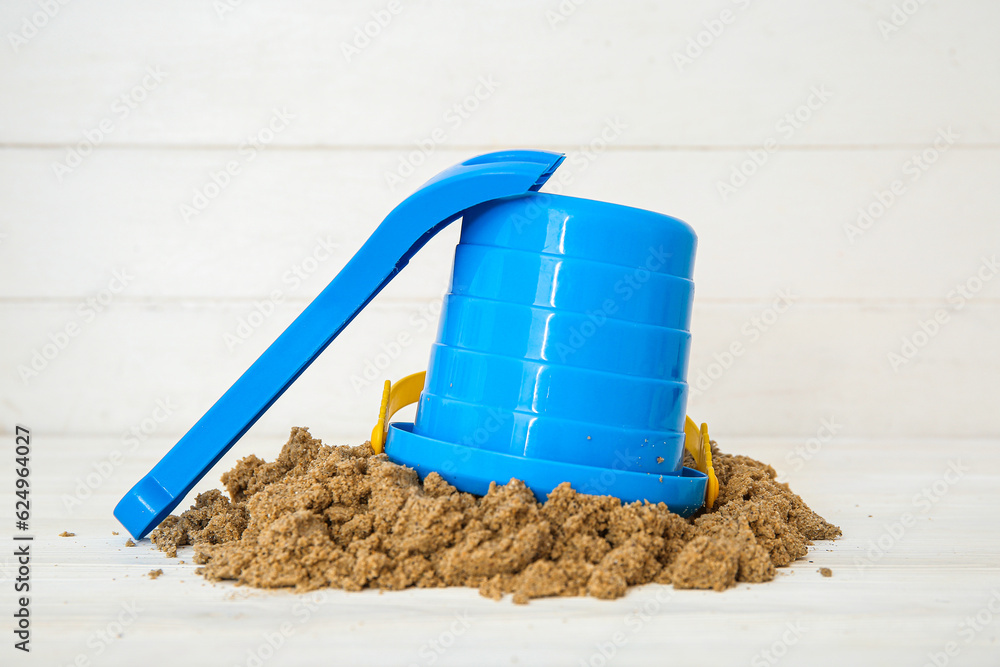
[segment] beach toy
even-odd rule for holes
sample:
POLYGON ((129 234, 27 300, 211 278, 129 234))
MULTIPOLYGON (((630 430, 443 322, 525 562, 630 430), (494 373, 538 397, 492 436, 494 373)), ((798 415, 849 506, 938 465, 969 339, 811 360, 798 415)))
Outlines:
POLYGON ((714 500, 711 453, 705 424, 700 429, 685 417, 695 234, 684 222, 664 215, 619 205, 537 192, 564 159, 562 154, 539 151, 507 151, 478 156, 440 173, 396 207, 327 287, 115 508, 115 516, 136 539, 153 529, 428 240, 451 221, 464 219, 450 286, 427 372, 386 384, 371 447, 416 470, 422 478, 433 471, 461 490, 484 495, 491 484, 519 478, 541 499, 563 481, 582 492, 663 503, 684 516, 714 500), (418 403, 414 423, 388 422, 401 406, 418 403), (698 470, 682 466, 685 447, 693 454, 698 470))

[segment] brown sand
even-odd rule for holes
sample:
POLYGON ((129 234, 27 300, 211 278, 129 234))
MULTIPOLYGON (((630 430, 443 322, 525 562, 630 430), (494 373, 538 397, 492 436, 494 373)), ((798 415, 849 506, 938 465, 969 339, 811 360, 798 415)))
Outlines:
POLYGON ((154 569, 156 570, 151 570, 148 574, 149 577, 154 580, 158 578, 163 575, 163 570, 161 569, 154 569))
POLYGON ((63 537, 74 537, 75 535, 76 534, 68 531, 63 531, 63 532, 58 535, 58 536, 63 537))
POLYGON ((503 486, 493 485, 485 498, 459 492, 433 472, 421 483, 413 470, 390 462, 384 454, 373 455, 368 445, 330 447, 311 437, 307 429, 295 428, 277 459, 269 464, 251 454, 222 476, 229 498, 217 489, 199 495, 190 511, 166 518, 150 536, 157 547, 174 557, 179 546, 194 544, 198 572, 211 580, 231 580, 261 588, 293 587, 299 592, 328 586, 345 589, 469 586, 494 599, 511 592, 518 604, 537 597, 589 595, 604 599, 621 597, 632 586, 653 582, 684 588, 723 590, 740 582, 758 583, 773 579, 776 570, 805 555, 812 540, 837 538, 842 532, 810 510, 800 498, 777 480, 772 467, 746 457, 722 454, 713 446, 713 457, 721 488, 714 508, 687 520, 670 512, 664 504, 634 503, 624 505, 614 497, 581 495, 564 483, 539 504, 524 484, 516 479, 503 486))

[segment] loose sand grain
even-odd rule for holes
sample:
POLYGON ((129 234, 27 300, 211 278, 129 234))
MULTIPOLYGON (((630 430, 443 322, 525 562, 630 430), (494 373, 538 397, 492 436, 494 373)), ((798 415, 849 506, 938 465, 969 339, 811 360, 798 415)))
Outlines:
POLYGON ((174 557, 179 546, 194 545, 198 572, 211 580, 230 580, 261 588, 289 587, 301 591, 330 587, 346 589, 469 586, 496 600, 509 593, 518 604, 537 597, 589 595, 600 598, 619 598, 632 586, 653 582, 684 588, 723 590, 739 582, 759 583, 773 579, 776 570, 805 555, 812 540, 834 539, 842 532, 812 511, 787 485, 776 481, 774 468, 749 458, 712 451, 721 489, 714 507, 687 520, 673 513, 663 504, 622 503, 614 497, 581 495, 564 483, 541 504, 520 480, 492 486, 484 498, 459 492, 433 472, 422 483, 414 471, 372 453, 369 445, 330 447, 311 437, 307 428, 295 428, 277 459, 269 463, 250 455, 221 477, 229 496, 216 489, 199 495, 189 511, 165 519, 150 537, 159 549, 174 557))

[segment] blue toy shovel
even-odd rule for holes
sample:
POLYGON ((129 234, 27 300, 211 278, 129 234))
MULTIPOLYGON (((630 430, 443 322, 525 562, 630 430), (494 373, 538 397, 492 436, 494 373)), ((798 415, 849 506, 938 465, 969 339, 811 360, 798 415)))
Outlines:
POLYGON ((584 492, 610 493, 626 500, 664 501, 677 512, 691 513, 704 503, 711 465, 706 429, 685 432, 686 372, 694 234, 679 220, 637 209, 537 193, 565 156, 541 151, 510 151, 481 155, 441 172, 393 210, 338 275, 169 452, 119 502, 113 514, 134 537, 141 538, 158 525, 287 388, 434 234, 461 216, 464 220, 452 287, 424 391, 413 391, 422 381, 401 382, 393 405, 388 382, 373 447, 379 452, 384 441, 390 459, 415 467, 422 478, 434 469, 461 490, 483 494, 490 481, 504 483, 513 476, 523 480, 540 497, 565 480, 584 492), (416 424, 385 424, 393 411, 415 394, 421 397, 416 424), (615 308, 590 319, 593 335, 579 331, 594 303, 615 308), (695 453, 701 472, 680 466, 684 446, 695 453), (616 275, 633 285, 631 295, 616 292, 616 275), (612 396, 603 402, 594 394, 603 387, 612 396), (601 488, 580 488, 596 478, 601 488), (656 261, 636 257, 651 250, 656 261))

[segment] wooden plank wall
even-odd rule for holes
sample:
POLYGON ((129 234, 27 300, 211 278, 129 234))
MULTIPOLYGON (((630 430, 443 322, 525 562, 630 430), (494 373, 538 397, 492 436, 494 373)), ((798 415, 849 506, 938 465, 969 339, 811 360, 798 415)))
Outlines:
MULTIPOLYGON (((999 369, 1000 294, 996 184, 1000 178, 1000 59, 994 33, 1000 6, 989 2, 928 2, 901 16, 889 1, 804 4, 787 0, 692 3, 465 3, 179 2, 163 5, 110 0, 60 5, 44 22, 34 1, 5 2, 0 23, 9 43, 0 50, 0 308, 4 324, 0 349, 0 427, 26 422, 52 434, 120 437, 155 414, 157 436, 180 436, 328 282, 390 209, 436 171, 480 152, 509 147, 545 147, 571 155, 550 190, 659 210, 687 220, 700 236, 691 381, 700 384, 688 411, 721 435, 811 437, 829 419, 844 437, 996 437, 995 384, 999 369)), ((458 229, 436 238, 255 427, 254 435, 282 437, 290 425, 311 425, 315 434, 354 443, 364 439, 376 414, 381 381, 425 368, 458 229), (403 331, 413 340, 397 352, 389 345, 403 331)))

